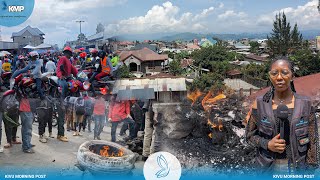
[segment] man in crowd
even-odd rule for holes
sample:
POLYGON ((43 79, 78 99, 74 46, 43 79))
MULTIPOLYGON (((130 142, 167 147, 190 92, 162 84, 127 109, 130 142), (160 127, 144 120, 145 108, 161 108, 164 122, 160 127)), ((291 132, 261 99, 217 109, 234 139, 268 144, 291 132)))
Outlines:
POLYGON ((35 79, 36 84, 38 93, 39 93, 41 100, 45 99, 44 98, 44 94, 41 86, 42 82, 41 77, 41 67, 42 65, 38 58, 39 56, 39 54, 37 52, 33 51, 34 52, 30 52, 31 60, 31 62, 29 61, 28 65, 24 68, 13 73, 12 78, 13 79, 19 75, 23 73, 25 73, 29 70, 33 69, 31 74, 30 77, 35 79))
POLYGON ((67 78, 72 74, 76 77, 78 72, 77 69, 71 64, 70 59, 72 56, 72 49, 68 46, 66 47, 65 47, 63 52, 65 56, 62 56, 59 60, 57 66, 56 72, 57 76, 59 79, 59 84, 62 88, 62 92, 61 97, 63 99, 66 97, 68 88, 66 78, 67 78))
POLYGON ((111 100, 109 108, 108 121, 112 123, 111 132, 112 142, 115 142, 116 140, 116 130, 119 123, 122 122, 129 125, 129 137, 127 140, 133 139, 134 137, 134 123, 135 123, 130 115, 130 104, 128 100, 124 101, 116 100, 116 96, 114 94, 111 98, 111 100))

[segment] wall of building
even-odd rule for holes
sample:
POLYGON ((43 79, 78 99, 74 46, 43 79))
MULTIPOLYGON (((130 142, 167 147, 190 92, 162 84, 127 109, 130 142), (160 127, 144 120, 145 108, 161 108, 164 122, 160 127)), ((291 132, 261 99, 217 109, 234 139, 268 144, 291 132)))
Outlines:
POLYGON ((44 42, 44 38, 40 36, 32 36, 32 35, 29 31, 25 31, 22 35, 22 36, 13 37, 13 41, 14 43, 18 43, 20 47, 21 46, 27 46, 25 45, 37 46, 43 43, 44 42))

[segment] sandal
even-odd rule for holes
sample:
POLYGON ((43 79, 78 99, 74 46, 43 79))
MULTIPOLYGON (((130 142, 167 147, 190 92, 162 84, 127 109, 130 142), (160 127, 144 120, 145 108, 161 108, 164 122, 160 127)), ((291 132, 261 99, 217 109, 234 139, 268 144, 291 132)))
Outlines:
POLYGON ((15 141, 13 141, 12 144, 22 144, 22 142, 17 140, 15 141))
POLYGON ((7 149, 12 147, 12 144, 8 143, 4 145, 4 149, 5 147, 7 149))

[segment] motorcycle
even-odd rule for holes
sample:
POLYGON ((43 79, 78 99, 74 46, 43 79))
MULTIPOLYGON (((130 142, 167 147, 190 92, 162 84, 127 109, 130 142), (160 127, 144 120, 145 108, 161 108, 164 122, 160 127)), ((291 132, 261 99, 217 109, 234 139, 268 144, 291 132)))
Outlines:
MULTIPOLYGON (((95 90, 96 91, 103 91, 110 92, 113 87, 113 86, 115 82, 110 76, 106 76, 106 77, 101 78, 101 81, 99 81, 95 79, 92 83, 93 87, 95 90)), ((86 68, 83 72, 87 74, 88 78, 91 78, 93 75, 96 68, 97 67, 90 66, 88 67, 86 67, 86 68)))
POLYGON ((8 90, 10 87, 10 79, 12 75, 12 72, 5 72, 3 73, 2 73, 1 77, 2 81, 2 85, 6 87, 8 90))

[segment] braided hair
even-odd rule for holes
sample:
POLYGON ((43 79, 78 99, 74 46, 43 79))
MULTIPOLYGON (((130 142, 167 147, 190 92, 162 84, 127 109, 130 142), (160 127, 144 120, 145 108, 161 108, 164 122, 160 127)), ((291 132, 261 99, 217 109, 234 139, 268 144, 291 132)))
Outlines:
MULTIPOLYGON (((276 62, 280 60, 282 61, 286 61, 287 62, 292 73, 294 74, 294 66, 293 62, 286 57, 285 56, 283 57, 278 57, 272 60, 270 65, 269 70, 271 70, 272 65, 276 62)), ((270 99, 274 97, 274 94, 275 88, 272 83, 270 89, 263 97, 263 101, 267 103, 271 100, 270 99)), ((291 90, 295 93, 296 92, 293 80, 290 81, 290 86, 291 90)))

